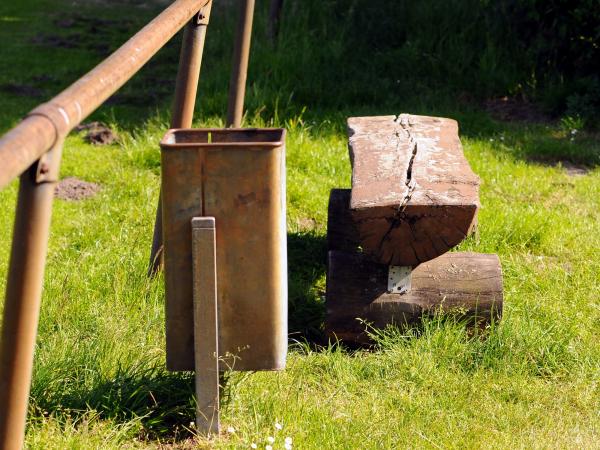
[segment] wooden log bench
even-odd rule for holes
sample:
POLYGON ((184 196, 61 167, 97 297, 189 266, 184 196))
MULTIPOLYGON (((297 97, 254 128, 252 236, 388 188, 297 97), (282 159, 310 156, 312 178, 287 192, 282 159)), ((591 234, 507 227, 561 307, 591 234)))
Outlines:
POLYGON ((468 252, 455 252, 447 253, 415 267, 410 274, 410 289, 402 293, 393 292, 389 285, 390 266, 373 261, 367 254, 361 251, 356 226, 349 207, 350 189, 333 189, 330 195, 328 215, 328 262, 326 300, 326 330, 330 337, 350 342, 365 344, 370 341, 364 321, 379 329, 389 325, 408 326, 418 324, 423 316, 441 312, 455 314, 471 324, 485 324, 501 318, 503 291, 501 266, 497 255, 468 252))
POLYGON ((437 311, 458 312, 472 323, 485 323, 501 317, 503 295, 501 265, 496 255, 472 253, 446 253, 470 233, 474 226, 479 205, 479 179, 472 171, 464 156, 458 134, 458 124, 450 119, 402 114, 398 116, 359 117, 348 119, 350 157, 352 165, 352 189, 335 189, 331 191, 328 214, 328 262, 326 308, 326 330, 331 337, 358 343, 369 342, 365 321, 378 329, 391 324, 404 325, 417 323, 423 316, 437 311))

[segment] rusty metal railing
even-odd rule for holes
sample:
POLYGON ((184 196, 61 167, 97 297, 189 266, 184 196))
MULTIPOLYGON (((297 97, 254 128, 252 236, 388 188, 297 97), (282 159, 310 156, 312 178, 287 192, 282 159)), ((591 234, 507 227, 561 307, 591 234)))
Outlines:
MULTIPOLYGON (((104 61, 54 98, 31 111, 20 123, 0 138, 0 190, 16 178, 20 179, 5 299, 0 347, 0 450, 19 449, 23 446, 27 407, 29 394, 47 248, 53 195, 58 176, 64 139, 70 131, 89 115, 124 84, 161 48, 181 29, 185 27, 180 56, 171 123, 172 128, 191 128, 205 37, 212 4, 212 0, 177 0, 104 61)), ((241 7, 235 46, 227 118, 227 126, 239 127, 242 115, 254 0, 240 0, 241 7)), ((155 270, 160 259, 159 250, 162 244, 162 228, 159 203, 151 260, 151 273, 155 270)))

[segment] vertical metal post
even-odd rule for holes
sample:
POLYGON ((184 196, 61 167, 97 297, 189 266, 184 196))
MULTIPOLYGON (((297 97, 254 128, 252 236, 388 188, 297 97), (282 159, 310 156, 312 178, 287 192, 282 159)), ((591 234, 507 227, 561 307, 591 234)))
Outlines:
POLYGON ((51 151, 54 155, 48 159, 48 154, 21 175, 7 283, 3 317, 0 352, 0 450, 20 450, 23 446, 27 411, 42 290, 51 216, 52 204, 62 149, 62 141, 57 143, 51 151))
MULTIPOLYGON (((209 22, 212 0, 207 5, 200 10, 185 27, 183 37, 178 70, 174 100, 170 128, 190 128, 192 123, 202 59, 207 27, 209 22)), ((162 195, 159 194, 148 272, 149 277, 153 275, 159 270, 162 263, 162 195)))
POLYGON ((214 217, 194 217, 191 221, 192 237, 194 328, 195 377, 197 402, 196 419, 196 426, 199 433, 206 435, 218 435, 220 427, 219 412, 219 379, 217 295, 216 260, 216 242, 215 221, 214 217))
POLYGON ((234 49, 233 64, 229 87, 229 95, 226 127, 240 128, 243 114, 245 92, 252 28, 255 0, 240 0, 240 12, 238 21, 234 49))

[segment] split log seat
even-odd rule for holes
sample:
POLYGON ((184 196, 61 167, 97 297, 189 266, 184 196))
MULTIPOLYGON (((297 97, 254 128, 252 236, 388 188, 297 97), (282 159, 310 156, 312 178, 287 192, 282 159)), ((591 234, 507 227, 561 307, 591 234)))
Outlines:
POLYGON ((352 165, 352 188, 350 207, 364 252, 378 263, 400 266, 414 266, 441 255, 462 241, 470 232, 475 223, 479 204, 479 179, 472 171, 464 156, 458 133, 458 126, 455 120, 443 118, 403 114, 396 116, 356 117, 348 120, 350 158, 352 165))

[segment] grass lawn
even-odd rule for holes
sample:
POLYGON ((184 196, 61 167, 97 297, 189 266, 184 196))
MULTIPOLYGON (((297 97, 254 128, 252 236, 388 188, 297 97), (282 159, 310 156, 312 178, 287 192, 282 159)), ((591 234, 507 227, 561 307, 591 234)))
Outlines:
MULTIPOLYGON (((252 442, 264 449, 269 435, 275 438, 274 448, 282 448, 286 436, 300 449, 439 448, 600 448, 600 141, 597 134, 573 129, 560 121, 498 122, 477 102, 451 92, 453 86, 410 93, 403 82, 379 82, 373 68, 354 67, 344 55, 343 34, 323 45, 319 39, 326 20, 317 20, 310 32, 304 32, 312 16, 292 2, 284 18, 284 34, 275 48, 265 39, 266 2, 259 2, 249 78, 246 125, 287 127, 290 348, 287 371, 279 373, 229 373, 222 405, 222 423, 234 429, 213 442, 199 441, 200 447, 249 448, 252 442), (498 253, 504 270, 504 318, 482 336, 474 336, 450 318, 434 318, 418 330, 382 332, 376 351, 353 351, 327 343, 323 336, 326 214, 329 189, 350 186, 350 169, 346 146, 345 119, 349 115, 392 114, 406 111, 457 118, 467 159, 482 181, 478 235, 467 239, 457 250, 498 253)), ((86 143, 81 132, 67 138, 61 173, 100 185, 96 196, 80 201, 55 200, 54 211, 30 402, 27 448, 192 448, 190 424, 194 417, 193 374, 167 372, 164 367, 164 290, 162 276, 148 280, 146 274, 160 174, 158 141, 167 128, 169 105, 174 86, 179 40, 175 40, 91 118, 109 123, 120 135, 120 143, 99 147, 86 143)), ((159 2, 75 1, 24 0, 0 5, 0 132, 5 132, 37 104, 53 97, 108 54, 161 9, 159 2)), ((195 124, 222 126, 232 44, 233 10, 225 1, 216 3, 209 28, 195 124)), ((0 192, 0 291, 4 292, 17 187, 16 181, 0 192)))

